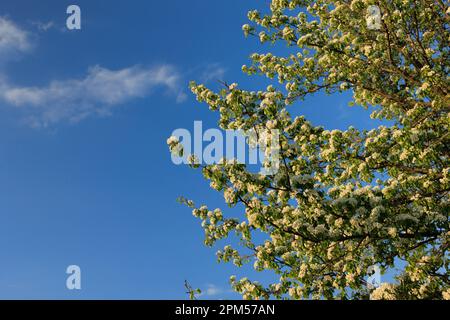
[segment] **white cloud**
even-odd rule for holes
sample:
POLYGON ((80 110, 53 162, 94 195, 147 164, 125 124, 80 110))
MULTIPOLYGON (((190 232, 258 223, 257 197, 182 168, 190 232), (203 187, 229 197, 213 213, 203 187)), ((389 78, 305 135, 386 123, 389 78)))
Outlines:
POLYGON ((219 80, 219 81, 223 80, 224 76, 226 72, 226 69, 218 63, 214 63, 207 65, 203 71, 201 76, 201 80, 204 82, 216 81, 219 80))
POLYGON ((224 289, 217 286, 213 284, 207 284, 206 287, 206 289, 202 289, 202 294, 199 296, 212 297, 223 296, 228 294, 233 293, 233 291, 229 289, 224 289))
POLYGON ((93 67, 88 70, 87 76, 83 79, 76 79, 53 81, 46 87, 18 87, 10 85, 6 81, 0 82, 0 96, 6 103, 22 109, 26 115, 26 122, 34 127, 44 127, 64 121, 71 122, 76 122, 93 115, 109 115, 115 107, 136 98, 142 98, 148 96, 156 88, 163 89, 176 97, 178 103, 186 98, 180 87, 181 77, 174 67, 167 65, 162 65, 154 68, 146 68, 139 66, 135 66, 118 70, 112 70, 98 66, 93 67))
POLYGON ((6 18, 0 16, 0 59, 5 59, 18 52, 25 52, 31 49, 32 46, 29 33, 23 30, 19 27, 13 22, 6 18))
POLYGON ((222 289, 212 284, 209 284, 206 289, 205 292, 206 295, 211 296, 215 296, 220 294, 224 291, 222 289))
MULTIPOLYGON (((33 48, 34 35, 22 29, 15 23, 7 18, 0 16, 0 100, 4 105, 13 106, 20 110, 25 119, 25 122, 33 127, 45 127, 62 122, 69 122, 74 123, 90 116, 99 115, 110 115, 114 108, 134 99, 148 97, 155 90, 175 96, 177 102, 181 102, 187 98, 182 89, 182 76, 175 67, 168 65, 161 65, 151 68, 139 66, 133 66, 117 70, 96 66, 89 68, 85 77, 78 79, 57 80, 51 81, 47 86, 19 86, 10 82, 6 74, 2 73, 4 63, 18 57, 20 53, 30 52, 33 48)), ((46 31, 55 26, 52 21, 46 23, 38 22, 34 23, 40 31, 46 31)))
POLYGON ((35 22, 33 22, 33 25, 35 25, 39 31, 45 32, 55 27, 55 23, 52 21, 45 22, 39 21, 35 22))

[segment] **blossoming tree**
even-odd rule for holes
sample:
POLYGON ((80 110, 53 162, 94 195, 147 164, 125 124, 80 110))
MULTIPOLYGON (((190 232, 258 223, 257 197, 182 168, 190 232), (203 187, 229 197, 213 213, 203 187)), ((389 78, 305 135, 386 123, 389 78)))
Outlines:
MULTIPOLYGON (((449 83, 449 2, 441 0, 272 0, 266 14, 251 10, 248 15, 252 24, 243 26, 244 35, 258 36, 261 42, 285 42, 293 53, 285 56, 270 54, 253 54, 251 66, 243 66, 243 71, 251 75, 261 74, 279 83, 262 91, 255 92, 245 91, 234 83, 217 93, 195 82, 190 86, 198 100, 220 115, 219 126, 224 129, 267 130, 267 125, 280 131, 280 167, 276 174, 266 176, 253 172, 244 165, 229 161, 212 165, 192 164, 196 168, 200 168, 213 189, 223 192, 226 204, 244 209, 245 215, 239 218, 229 217, 221 209, 209 210, 206 206, 196 207, 193 201, 182 199, 184 203, 192 207, 194 216, 200 218, 205 232, 205 244, 210 246, 220 239, 227 239, 232 231, 241 239, 238 247, 227 246, 217 253, 220 261, 230 261, 239 266, 245 263, 253 263, 256 270, 273 270, 279 277, 277 283, 265 286, 247 279, 231 278, 232 287, 246 299, 288 298, 423 299, 441 299, 450 297, 448 248, 450 243, 449 218, 449 83), (321 91, 331 94, 348 90, 353 93, 352 104, 372 110, 371 117, 388 121, 393 124, 363 131, 350 127, 346 130, 329 130, 313 125, 302 116, 291 116, 298 104, 313 93, 321 91), (395 267, 400 269, 393 283, 385 283, 376 289, 366 284, 375 264, 383 271, 395 267), (378 28, 372 28, 367 8, 375 4, 380 12, 378 28), (266 234, 263 240, 255 233, 266 234)), ((170 149, 177 149, 178 142, 171 138, 170 149)))

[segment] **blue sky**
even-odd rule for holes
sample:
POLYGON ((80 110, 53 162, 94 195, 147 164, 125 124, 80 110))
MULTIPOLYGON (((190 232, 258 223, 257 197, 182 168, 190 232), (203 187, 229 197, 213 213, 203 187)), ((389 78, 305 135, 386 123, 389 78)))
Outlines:
MULTIPOLYGON (((175 201, 180 194, 211 207, 224 207, 221 195, 214 192, 198 172, 171 162, 165 139, 177 128, 193 129, 194 120, 203 120, 204 129, 216 127, 217 116, 195 101, 187 87, 191 79, 217 88, 216 79, 239 83, 243 87, 263 89, 264 79, 244 76, 240 70, 251 53, 271 51, 270 45, 261 46, 255 38, 245 39, 241 31, 248 9, 267 8, 267 1, 220 1, 206 0, 184 1, 121 1, 3 0, 0 4, 0 298, 50 298, 177 299, 186 298, 183 285, 185 279, 206 291, 204 298, 237 298, 228 288, 228 276, 248 274, 255 280, 267 281, 272 275, 216 263, 215 250, 202 246, 203 234, 199 223, 186 208, 175 201), (69 4, 79 4, 82 14, 82 30, 65 29, 66 9, 69 4), (72 264, 80 265, 82 272, 82 290, 67 290, 65 268, 72 264)), ((347 107, 348 96, 316 96, 294 107, 316 124, 343 129, 350 125, 361 128, 374 126, 364 110, 347 107)))

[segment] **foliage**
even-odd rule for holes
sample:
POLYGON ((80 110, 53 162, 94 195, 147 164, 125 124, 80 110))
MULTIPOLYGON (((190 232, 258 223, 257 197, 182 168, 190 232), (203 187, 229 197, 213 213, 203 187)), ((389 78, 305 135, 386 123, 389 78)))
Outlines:
POLYGON ((213 189, 223 193, 227 205, 245 208, 245 220, 224 217, 221 209, 210 210, 205 206, 197 208, 192 201, 182 200, 193 208, 193 215, 200 218, 206 235, 205 243, 210 246, 234 232, 240 237, 242 246, 236 249, 229 246, 218 252, 219 261, 231 261, 237 265, 253 262, 255 270, 272 270, 279 275, 279 282, 265 287, 247 279, 231 278, 232 287, 246 299, 289 298, 333 298, 413 299, 441 299, 450 297, 448 250, 450 242, 449 219, 449 39, 449 5, 442 0, 317 0, 272 0, 268 14, 252 11, 248 14, 251 24, 242 26, 245 34, 257 36, 261 42, 286 43, 293 53, 286 56, 256 53, 251 56, 252 64, 242 69, 250 75, 263 75, 279 83, 257 92, 247 91, 232 83, 216 93, 202 85, 192 83, 191 88, 198 100, 220 115, 219 125, 223 129, 277 129, 281 131, 280 144, 282 164, 277 174, 265 176, 251 172, 245 165, 229 161, 219 164, 199 166, 213 189), (330 94, 348 90, 353 92, 353 104, 372 110, 372 118, 390 121, 391 125, 369 130, 359 130, 350 126, 347 130, 329 130, 313 125, 302 116, 290 116, 290 108, 301 108, 301 102, 315 92, 323 91, 330 94), (366 285, 369 267, 376 264, 384 270, 402 265, 395 284, 384 284, 375 291, 366 285), (367 28, 366 17, 368 5, 378 5, 381 11, 381 29, 374 30, 367 28), (259 243, 254 238, 254 233, 263 231, 267 239, 259 243))

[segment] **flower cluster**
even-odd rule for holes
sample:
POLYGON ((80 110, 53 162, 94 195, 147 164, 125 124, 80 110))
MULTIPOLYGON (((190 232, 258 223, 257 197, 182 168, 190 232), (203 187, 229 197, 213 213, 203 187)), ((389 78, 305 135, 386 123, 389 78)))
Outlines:
POLYGON ((183 157, 183 146, 180 142, 178 138, 174 136, 172 136, 167 139, 167 143, 169 147, 169 149, 173 155, 181 157, 182 155, 183 157))
MULTIPOLYGON (((449 80, 448 39, 448 7, 423 0, 378 1, 382 16, 382 29, 378 30, 367 29, 366 12, 371 0, 342 1, 338 0, 272 0, 268 14, 255 11, 248 12, 251 23, 242 27, 245 35, 254 35, 264 42, 285 42, 298 52, 282 56, 271 54, 252 54, 251 65, 241 67, 248 74, 259 74, 278 80, 279 86, 272 85, 261 91, 246 91, 234 83, 217 92, 195 83, 190 87, 199 102, 205 103, 220 116, 219 124, 222 129, 254 129, 257 135, 265 130, 280 130, 280 167, 271 175, 256 174, 244 165, 230 162, 202 167, 202 173, 213 189, 222 192, 227 205, 243 210, 240 217, 227 219, 217 212, 204 208, 194 209, 194 215, 201 219, 208 245, 226 238, 232 230, 240 237, 242 248, 235 249, 228 247, 218 253, 220 261, 232 261, 238 266, 251 262, 256 270, 273 270, 279 277, 279 282, 266 286, 246 279, 231 278, 232 287, 247 299, 287 298, 320 298, 425 299, 449 299, 448 250, 450 245, 449 200, 450 183, 449 176, 449 80), (291 116, 291 109, 316 92, 334 93, 349 90, 354 94, 350 104, 372 109, 372 118, 385 120, 385 124, 368 131, 350 127, 345 130, 330 130, 314 125, 302 116, 291 116), (384 271, 394 266, 396 259, 407 261, 395 284, 383 284, 375 290, 367 286, 370 267, 376 264, 384 271)), ((169 147, 176 152, 177 141, 169 138, 169 147)), ((332 106, 324 106, 330 114, 332 106)))

